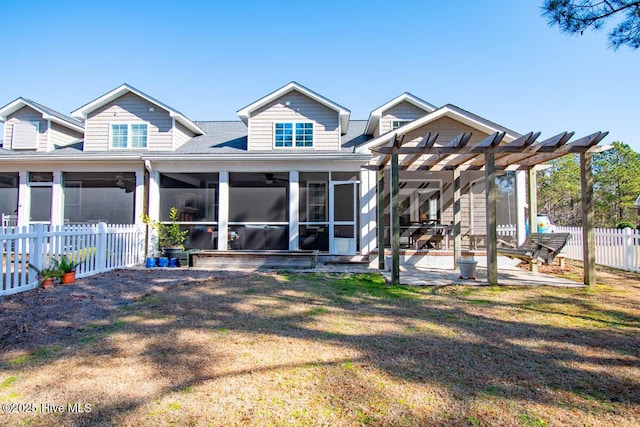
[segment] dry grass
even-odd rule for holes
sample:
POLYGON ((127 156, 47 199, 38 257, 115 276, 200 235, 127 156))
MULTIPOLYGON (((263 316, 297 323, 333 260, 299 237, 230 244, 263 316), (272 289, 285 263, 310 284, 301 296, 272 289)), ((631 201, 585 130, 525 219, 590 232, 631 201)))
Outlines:
POLYGON ((618 281, 618 276, 590 289, 470 287, 413 288, 387 287, 377 275, 309 275, 286 273, 259 273, 191 283, 145 297, 119 310, 114 317, 79 331, 58 343, 4 362, 0 367, 0 402, 66 405, 70 403, 90 404, 91 413, 0 413, 0 424, 11 425, 285 425, 518 425, 529 426, 562 425, 633 426, 640 421, 640 282, 637 275, 618 281))

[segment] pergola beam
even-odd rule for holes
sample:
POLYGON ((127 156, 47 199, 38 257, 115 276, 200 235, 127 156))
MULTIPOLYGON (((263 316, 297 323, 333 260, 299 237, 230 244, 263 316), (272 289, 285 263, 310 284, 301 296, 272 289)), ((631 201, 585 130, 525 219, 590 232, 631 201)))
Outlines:
MULTIPOLYGON (((463 150, 466 146, 471 136, 471 133, 461 133, 443 147, 451 148, 459 150, 463 150)), ((436 154, 423 161, 421 167, 418 169, 424 170, 428 170, 437 164, 444 159, 445 159, 452 154, 440 153, 442 154, 436 154)))
MULTIPOLYGON (((388 142, 384 147, 390 149, 394 152, 393 150, 397 150, 401 147, 403 139, 404 139, 404 135, 394 135, 388 142)), ((389 162, 391 156, 385 155, 378 164, 381 169, 389 162)))
POLYGON ((552 160, 570 153, 585 153, 593 146, 597 145, 609 132, 595 132, 595 133, 571 142, 558 148, 552 152, 535 155, 519 163, 521 166, 530 166, 552 160))
POLYGON ((537 154, 539 152, 547 152, 552 151, 566 143, 574 134, 573 132, 563 132, 545 140, 523 148, 521 152, 509 154, 509 155, 502 157, 495 163, 498 165, 508 165, 518 163, 537 154))
MULTIPOLYGON (((419 142, 416 146, 420 148, 429 149, 434 146, 439 134, 437 133, 431 134, 431 132, 427 132, 423 138, 419 142)), ((421 157, 421 154, 415 154, 406 157, 400 164, 400 167, 406 169, 408 168, 416 161, 421 157)))

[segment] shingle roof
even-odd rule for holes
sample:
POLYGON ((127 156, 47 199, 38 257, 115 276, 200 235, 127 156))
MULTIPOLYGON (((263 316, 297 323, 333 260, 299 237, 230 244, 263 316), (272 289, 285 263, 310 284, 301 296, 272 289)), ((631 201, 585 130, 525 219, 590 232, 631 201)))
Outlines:
POLYGON ((24 99, 35 106, 39 109, 48 114, 76 126, 84 127, 84 123, 80 121, 73 118, 67 116, 54 110, 34 101, 29 99, 24 99))

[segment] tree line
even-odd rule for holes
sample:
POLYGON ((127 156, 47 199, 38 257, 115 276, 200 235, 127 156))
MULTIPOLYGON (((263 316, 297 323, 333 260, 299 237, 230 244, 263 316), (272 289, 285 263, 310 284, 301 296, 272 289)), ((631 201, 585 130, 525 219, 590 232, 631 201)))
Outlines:
MULTIPOLYGON (((614 142, 611 149, 594 155, 593 169, 594 177, 595 227, 612 228, 625 225, 636 227, 640 225, 639 208, 634 205, 640 193, 640 155, 623 142, 614 142)), ((579 155, 568 155, 550 162, 550 168, 538 172, 538 213, 547 213, 555 224, 566 226, 580 226, 582 221, 579 155)))

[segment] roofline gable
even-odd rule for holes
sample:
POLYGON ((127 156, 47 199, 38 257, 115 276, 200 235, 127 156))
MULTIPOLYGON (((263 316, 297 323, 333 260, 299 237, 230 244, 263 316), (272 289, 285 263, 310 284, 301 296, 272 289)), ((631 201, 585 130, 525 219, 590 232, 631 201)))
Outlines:
POLYGON ((520 134, 451 104, 448 104, 428 114, 396 129, 379 136, 369 141, 356 149, 356 152, 364 151, 370 148, 385 142, 399 134, 404 134, 432 122, 444 117, 449 117, 465 124, 480 131, 490 134, 496 132, 505 132, 505 142, 509 142, 521 136, 520 134))
POLYGON ((173 118, 188 129, 197 134, 205 134, 205 132, 196 124, 178 111, 165 104, 141 91, 125 83, 120 86, 86 104, 72 112, 71 116, 81 119, 86 120, 89 114, 107 104, 128 93, 132 93, 161 108, 168 112, 170 117, 173 118))
POLYGON ((37 111, 42 114, 44 120, 49 120, 70 129, 80 133, 84 133, 84 127, 83 123, 36 102, 25 98, 20 97, 6 105, 0 109, 0 121, 6 122, 9 116, 24 107, 27 106, 37 111))
POLYGON ((402 102, 407 102, 423 110, 428 113, 435 111, 437 107, 423 100, 408 92, 404 92, 404 93, 382 105, 371 112, 365 128, 365 134, 372 135, 376 127, 379 123, 383 112, 402 102))
POLYGON ((293 81, 237 111, 238 116, 247 125, 251 113, 278 98, 292 91, 297 91, 319 103, 335 111, 339 114, 342 134, 347 134, 350 115, 350 110, 307 88, 294 81, 293 81))

